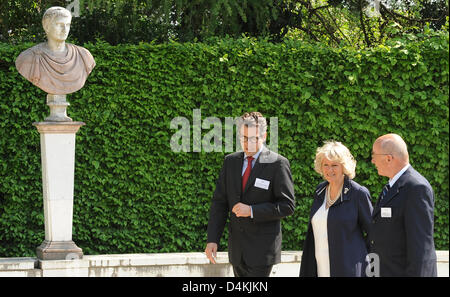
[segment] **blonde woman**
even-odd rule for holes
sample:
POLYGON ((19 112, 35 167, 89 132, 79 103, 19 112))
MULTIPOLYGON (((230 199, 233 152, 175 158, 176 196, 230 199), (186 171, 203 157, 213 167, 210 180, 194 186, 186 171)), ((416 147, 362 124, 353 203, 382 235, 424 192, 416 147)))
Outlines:
POLYGON ((364 237, 369 231, 371 221, 372 207, 369 190, 352 180, 355 176, 356 162, 347 147, 336 141, 326 141, 324 145, 317 149, 314 165, 315 170, 326 180, 318 185, 314 193, 314 198, 310 213, 308 229, 304 244, 300 272, 300 276, 338 277, 336 276, 355 277, 365 276, 367 245, 364 237))

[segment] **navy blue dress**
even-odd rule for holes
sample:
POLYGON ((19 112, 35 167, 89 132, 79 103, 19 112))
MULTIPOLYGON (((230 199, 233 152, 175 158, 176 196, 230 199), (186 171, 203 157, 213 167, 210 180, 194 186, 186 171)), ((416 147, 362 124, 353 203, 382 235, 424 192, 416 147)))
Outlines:
MULTIPOLYGON (((329 208, 328 213, 327 225, 329 252, 330 270, 330 277, 357 277, 366 276, 365 271, 367 265, 366 258, 368 251, 368 243, 366 239, 371 226, 372 214, 373 209, 368 189, 360 185, 347 177, 345 177, 342 196, 329 208)), ((328 182, 326 181, 318 185, 314 194, 314 200, 311 208, 307 233, 304 244, 300 270, 300 276, 314 277, 317 276, 317 266, 315 256, 315 245, 314 236, 312 228, 311 219, 324 202, 326 189, 328 182)))

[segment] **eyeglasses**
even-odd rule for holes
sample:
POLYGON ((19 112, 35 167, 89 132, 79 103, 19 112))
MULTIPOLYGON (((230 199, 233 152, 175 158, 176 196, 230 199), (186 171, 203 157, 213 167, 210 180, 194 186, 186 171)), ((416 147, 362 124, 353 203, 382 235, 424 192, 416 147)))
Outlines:
POLYGON ((371 154, 372 158, 376 155, 389 155, 394 156, 391 154, 377 154, 373 152, 371 154))
POLYGON ((257 143, 259 139, 259 137, 253 136, 251 137, 241 136, 239 137, 242 142, 246 142, 257 143))

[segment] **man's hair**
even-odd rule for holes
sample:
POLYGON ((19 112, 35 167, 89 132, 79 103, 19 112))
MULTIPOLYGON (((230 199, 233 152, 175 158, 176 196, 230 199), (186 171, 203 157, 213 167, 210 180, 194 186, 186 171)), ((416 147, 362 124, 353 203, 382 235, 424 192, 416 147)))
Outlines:
POLYGON ((65 8, 57 6, 53 6, 55 7, 51 7, 45 11, 45 12, 42 19, 42 24, 44 29, 46 28, 46 24, 53 22, 54 19, 58 17, 68 17, 72 18, 71 12, 65 8))
POLYGON ((258 127, 259 136, 263 136, 267 131, 267 122, 266 120, 260 112, 256 112, 244 113, 238 120, 237 127, 239 132, 241 129, 242 125, 244 125, 248 127, 258 127))

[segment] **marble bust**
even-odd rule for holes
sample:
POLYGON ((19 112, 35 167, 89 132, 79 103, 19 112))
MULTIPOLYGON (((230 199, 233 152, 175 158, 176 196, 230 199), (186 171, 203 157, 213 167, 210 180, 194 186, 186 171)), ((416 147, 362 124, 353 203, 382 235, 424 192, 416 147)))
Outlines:
POLYGON ((77 91, 83 87, 88 76, 95 66, 94 58, 88 50, 82 47, 71 44, 65 42, 69 33, 72 16, 69 10, 58 6, 47 9, 43 16, 42 24, 47 36, 47 42, 41 43, 22 52, 16 59, 16 67, 20 74, 35 85, 49 94, 56 95, 65 95, 77 91))

